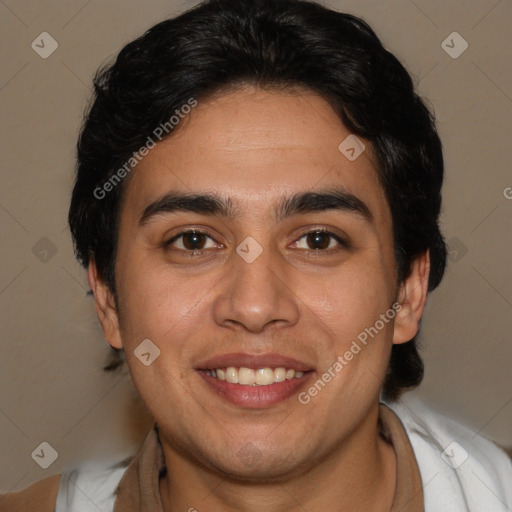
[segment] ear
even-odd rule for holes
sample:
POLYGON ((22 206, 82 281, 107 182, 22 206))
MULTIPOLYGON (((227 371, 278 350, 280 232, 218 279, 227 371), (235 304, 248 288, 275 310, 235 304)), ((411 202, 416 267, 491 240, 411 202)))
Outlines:
POLYGON ((429 250, 417 257, 412 266, 411 273, 400 286, 398 297, 398 302, 402 307, 396 313, 393 340, 393 344, 407 343, 418 333, 420 320, 424 311, 427 299, 430 268, 430 263, 429 250))
POLYGON ((102 326, 105 338, 110 345, 115 348, 122 349, 123 346, 120 334, 118 314, 116 309, 114 297, 112 293, 108 287, 100 277, 95 262, 91 259, 88 269, 88 279, 90 287, 94 295, 96 310, 98 318, 102 326))

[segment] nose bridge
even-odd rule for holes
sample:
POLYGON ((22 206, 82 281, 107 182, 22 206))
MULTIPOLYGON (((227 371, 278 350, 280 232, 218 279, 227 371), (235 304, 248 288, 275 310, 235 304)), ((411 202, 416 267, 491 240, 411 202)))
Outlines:
POLYGON ((242 324, 246 329, 256 332, 261 331, 267 324, 279 322, 284 325, 297 323, 299 314, 299 310, 295 295, 286 284, 286 274, 283 268, 283 264, 270 248, 264 248, 253 239, 249 237, 238 246, 231 269, 226 277, 225 286, 216 301, 214 314, 218 324, 242 324))

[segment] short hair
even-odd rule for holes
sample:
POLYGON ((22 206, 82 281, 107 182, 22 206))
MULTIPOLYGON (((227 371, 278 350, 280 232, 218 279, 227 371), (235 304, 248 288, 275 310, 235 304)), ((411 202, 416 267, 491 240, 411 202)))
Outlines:
MULTIPOLYGON (((387 51, 371 28, 362 20, 352 15, 336 12, 310 1, 296 0, 208 0, 174 18, 162 21, 122 49, 113 64, 98 71, 94 79, 94 95, 78 140, 76 178, 68 218, 77 258, 85 268, 93 258, 102 278, 116 297, 115 266, 120 206, 127 179, 99 200, 93 193, 113 176, 145 143, 156 127, 163 124, 192 97, 199 101, 233 87, 249 84, 268 89, 292 90, 298 87, 314 92, 326 100, 349 130, 371 142, 377 161, 377 172, 391 211, 396 266, 399 284, 409 275, 415 258, 429 250, 431 264, 428 291, 433 290, 442 280, 446 263, 446 247, 439 226, 444 167, 442 149, 433 114, 415 91, 411 76, 393 54, 387 51)), ((417 386, 423 378, 423 365, 415 336, 410 342, 393 346, 382 394, 391 401, 397 399, 403 390, 417 386)), ((120 361, 110 364, 108 368, 116 367, 120 361)))

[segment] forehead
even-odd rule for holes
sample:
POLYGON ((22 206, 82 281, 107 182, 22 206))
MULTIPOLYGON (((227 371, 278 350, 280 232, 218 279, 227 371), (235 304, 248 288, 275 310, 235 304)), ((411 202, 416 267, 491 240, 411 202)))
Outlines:
MULTIPOLYGON (((352 135, 326 101, 315 93, 306 91, 268 91, 248 86, 239 90, 223 94, 199 103, 183 120, 176 133, 159 143, 142 160, 134 170, 126 191, 124 203, 130 205, 129 212, 141 214, 146 206, 167 192, 196 193, 215 192, 231 198, 234 205, 253 213, 267 210, 271 203, 276 205, 278 198, 296 193, 341 187, 367 203, 374 217, 390 220, 384 193, 379 180, 370 144, 366 142, 364 151, 355 159, 348 159, 354 152, 346 152, 347 145, 354 146, 352 135)), ((358 153, 363 147, 355 147, 358 153)))

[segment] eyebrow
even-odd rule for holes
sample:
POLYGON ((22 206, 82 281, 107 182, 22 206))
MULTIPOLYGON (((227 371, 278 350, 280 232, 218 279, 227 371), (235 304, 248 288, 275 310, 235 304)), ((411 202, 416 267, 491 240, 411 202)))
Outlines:
MULTIPOLYGON (((314 192, 298 193, 292 196, 282 196, 274 211, 274 217, 278 222, 297 214, 315 213, 329 211, 341 211, 357 215, 367 222, 373 222, 373 216, 368 206, 358 197, 342 188, 333 188, 314 192)), ((223 217, 235 220, 241 217, 241 211, 235 207, 230 198, 217 193, 204 193, 198 194, 190 193, 170 192, 148 205, 144 210, 139 220, 139 225, 147 224, 151 219, 157 216, 174 213, 179 211, 223 217)))

